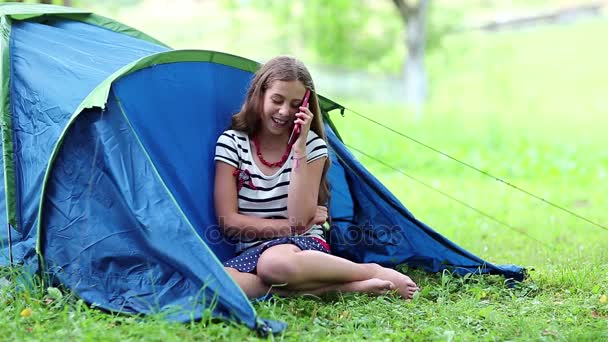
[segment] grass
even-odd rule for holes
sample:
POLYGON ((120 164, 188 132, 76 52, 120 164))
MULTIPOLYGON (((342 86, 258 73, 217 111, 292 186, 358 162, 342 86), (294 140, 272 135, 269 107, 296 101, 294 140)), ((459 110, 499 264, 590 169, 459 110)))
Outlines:
MULTIPOLYGON (((430 61, 431 70, 448 59, 447 69, 440 69, 432 102, 421 120, 402 114, 404 109, 352 103, 350 107, 454 157, 606 226, 606 217, 602 209, 608 204, 599 184, 605 183, 608 176, 608 152, 604 147, 603 127, 608 127, 608 119, 600 113, 608 112, 608 100, 596 92, 608 84, 596 71, 607 70, 600 61, 608 56, 608 51, 594 51, 593 44, 607 29, 606 23, 600 22, 516 34, 512 33, 491 37, 474 35, 455 37, 446 43, 445 50, 469 50, 465 63, 448 53, 430 61), (578 51, 578 58, 562 58, 561 42, 566 38, 574 41, 577 34, 581 37, 571 49, 578 51), (559 75, 563 82, 550 82, 550 75, 559 75), (532 98, 529 94, 532 89, 543 90, 532 98), (466 67, 470 63, 476 67, 466 67)), ((512 189, 406 139, 369 124, 366 120, 347 112, 346 117, 333 116, 345 141, 421 180, 537 237, 550 240, 566 234, 577 242, 607 238, 607 232, 581 221, 512 189)), ((478 253, 485 252, 466 242, 479 234, 479 230, 460 228, 469 224, 487 230, 494 245, 506 240, 512 234, 472 213, 462 209, 455 202, 438 195, 394 172, 362 157, 364 162, 418 216, 455 240, 478 253)))
MULTIPOLYGON (((400 174, 360 155, 360 160, 423 221, 463 247, 492 262, 520 264, 530 269, 530 279, 509 289, 502 278, 492 276, 456 278, 447 273, 431 274, 406 269, 423 289, 410 303, 391 296, 373 297, 354 295, 329 297, 276 298, 254 305, 262 317, 287 321, 289 328, 275 340, 443 340, 606 340, 608 336, 608 232, 525 195, 401 137, 387 132, 348 112, 344 118, 334 113, 334 120, 346 142, 514 227, 514 231, 457 203, 400 174)), ((417 119, 400 105, 367 103, 363 100, 339 99, 343 104, 446 153, 601 224, 608 225, 607 207, 608 155, 605 132, 608 125, 607 71, 608 49, 600 44, 608 33, 608 24, 602 21, 491 35, 469 34, 446 38, 442 50, 429 56, 428 62, 432 83, 432 97, 422 118, 417 119)), ((89 307, 65 290, 40 288, 16 290, 12 284, 19 271, 3 270, 6 281, 0 290, 0 340, 258 340, 254 333, 239 325, 206 319, 199 323, 174 324, 157 317, 138 318, 104 313, 89 307)))

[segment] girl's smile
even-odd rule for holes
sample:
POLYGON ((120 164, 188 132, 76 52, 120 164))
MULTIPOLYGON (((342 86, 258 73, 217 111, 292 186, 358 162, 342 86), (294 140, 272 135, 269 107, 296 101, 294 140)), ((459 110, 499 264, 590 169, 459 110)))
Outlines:
POLYGON ((272 121, 274 122, 276 128, 284 128, 289 122, 288 120, 284 120, 274 117, 272 117, 272 121))
POLYGON ((295 114, 299 111, 299 107, 301 100, 305 93, 306 89, 300 81, 274 81, 264 94, 264 98, 262 116, 262 130, 275 135, 283 135, 289 134, 295 120, 295 114))

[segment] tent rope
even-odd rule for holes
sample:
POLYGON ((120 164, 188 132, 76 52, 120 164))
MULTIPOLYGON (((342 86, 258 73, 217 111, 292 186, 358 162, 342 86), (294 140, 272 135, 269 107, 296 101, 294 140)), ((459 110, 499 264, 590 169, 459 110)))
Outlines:
POLYGON ((491 215, 481 210, 476 208, 461 200, 441 190, 429 185, 413 176, 377 158, 366 153, 355 147, 348 144, 345 144, 349 149, 355 151, 364 156, 375 161, 376 162, 399 173, 420 184, 466 207, 491 220, 531 239, 549 249, 554 250, 554 247, 507 223, 498 219, 491 215))
POLYGON ((529 196, 541 201, 549 205, 601 229, 608 231, 608 227, 598 223, 566 208, 541 197, 517 186, 505 180, 493 175, 486 171, 480 169, 466 162, 460 160, 427 144, 420 141, 394 129, 353 110, 345 107, 345 109, 354 114, 375 124, 400 136, 416 143, 441 155, 475 171, 493 179, 529 196))

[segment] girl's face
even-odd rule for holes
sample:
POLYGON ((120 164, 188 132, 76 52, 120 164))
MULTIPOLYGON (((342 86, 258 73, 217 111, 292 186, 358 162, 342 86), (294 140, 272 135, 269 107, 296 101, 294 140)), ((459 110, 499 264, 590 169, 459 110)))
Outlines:
POLYGON ((266 91, 263 96, 263 107, 261 119, 261 129, 267 133, 274 135, 290 135, 295 119, 295 115, 299 110, 299 106, 306 90, 305 86, 299 81, 274 81, 266 91))

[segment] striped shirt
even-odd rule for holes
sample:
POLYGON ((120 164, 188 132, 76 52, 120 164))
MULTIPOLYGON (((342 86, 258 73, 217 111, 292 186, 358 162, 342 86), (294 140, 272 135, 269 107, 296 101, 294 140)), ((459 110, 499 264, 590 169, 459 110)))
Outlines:
MULTIPOLYGON (((234 130, 227 130, 217 140, 214 160, 226 163, 244 172, 248 172, 251 179, 252 187, 248 181, 244 182, 242 187, 238 191, 238 210, 240 214, 248 215, 263 218, 288 218, 287 207, 288 188, 293 161, 291 152, 286 162, 272 175, 266 175, 257 167, 252 156, 250 140, 246 133, 234 130)), ((328 155, 326 142, 315 133, 309 130, 307 138, 306 150, 308 163, 328 155)), ((237 254, 247 249, 258 245, 268 240, 263 239, 249 238, 240 235, 237 239, 237 254)), ((323 228, 317 224, 299 236, 313 236, 324 240, 323 228)))

